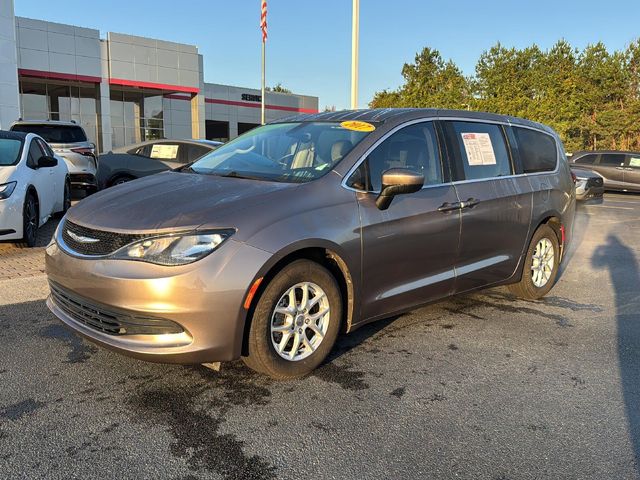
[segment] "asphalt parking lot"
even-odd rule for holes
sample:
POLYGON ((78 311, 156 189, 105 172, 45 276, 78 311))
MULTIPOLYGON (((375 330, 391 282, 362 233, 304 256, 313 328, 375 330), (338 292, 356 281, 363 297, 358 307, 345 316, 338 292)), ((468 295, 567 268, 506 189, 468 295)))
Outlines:
POLYGON ((248 371, 240 362, 223 365, 219 373, 200 367, 166 366, 135 361, 94 346, 66 330, 48 311, 44 303, 48 291, 42 271, 43 248, 26 252, 0 244, 0 429, 0 478, 222 478, 226 479, 317 478, 469 478, 506 479, 551 478, 639 478, 640 436, 640 273, 637 259, 640 252, 640 196, 607 195, 604 205, 579 207, 569 261, 558 284, 544 301, 516 301, 503 287, 451 299, 369 326, 341 339, 330 360, 313 375, 300 381, 274 382, 248 371), (29 269, 7 274, 19 258, 29 269))

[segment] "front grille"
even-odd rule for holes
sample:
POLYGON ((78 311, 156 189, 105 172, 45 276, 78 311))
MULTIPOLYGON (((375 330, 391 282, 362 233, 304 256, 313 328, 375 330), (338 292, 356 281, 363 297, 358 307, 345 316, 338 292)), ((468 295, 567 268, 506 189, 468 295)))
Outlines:
POLYGON ((136 315, 116 310, 106 307, 67 291, 54 282, 50 282, 50 286, 52 297, 56 305, 76 321, 103 333, 116 336, 131 335, 151 335, 183 333, 184 329, 173 321, 166 319, 136 315))
POLYGON ((66 245, 73 251, 82 255, 96 256, 107 255, 111 254, 124 246, 148 236, 143 234, 124 234, 113 232, 92 229, 75 224, 67 220, 62 227, 62 237, 66 245), (74 239, 73 235, 77 236, 74 239))
POLYGON ((603 179, 600 177, 593 177, 588 179, 587 183, 587 187, 602 187, 603 185, 603 179))

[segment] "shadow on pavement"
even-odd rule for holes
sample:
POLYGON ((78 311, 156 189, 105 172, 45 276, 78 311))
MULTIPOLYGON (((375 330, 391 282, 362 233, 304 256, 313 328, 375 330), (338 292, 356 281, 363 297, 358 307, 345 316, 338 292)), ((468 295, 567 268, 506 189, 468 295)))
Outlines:
POLYGON ((636 300, 640 283, 640 272, 635 253, 620 240, 617 236, 612 234, 608 236, 607 243, 599 247, 595 252, 591 260, 593 267, 598 268, 608 268, 614 291, 616 310, 618 356, 623 396, 629 428, 629 433, 635 456, 636 469, 640 461, 640 347, 640 312, 633 305, 636 300))

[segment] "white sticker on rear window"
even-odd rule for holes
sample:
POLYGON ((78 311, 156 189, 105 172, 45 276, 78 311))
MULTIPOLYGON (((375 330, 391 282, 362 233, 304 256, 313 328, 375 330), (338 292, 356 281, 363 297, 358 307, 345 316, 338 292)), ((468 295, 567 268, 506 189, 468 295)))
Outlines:
POLYGON ((638 157, 631 157, 630 159, 629 166, 634 167, 640 167, 640 158, 638 157))
POLYGON ((150 154, 150 158, 161 159, 174 159, 177 157, 178 145, 154 144, 150 154))
POLYGON ((473 133, 469 132, 461 134, 466 152, 468 164, 471 166, 475 166, 496 165, 496 158, 490 136, 488 133, 473 133))

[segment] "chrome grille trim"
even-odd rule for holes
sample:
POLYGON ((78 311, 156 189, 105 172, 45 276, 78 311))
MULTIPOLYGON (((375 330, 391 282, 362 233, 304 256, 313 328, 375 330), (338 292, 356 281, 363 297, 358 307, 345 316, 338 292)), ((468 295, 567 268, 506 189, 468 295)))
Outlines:
POLYGON ((149 236, 148 234, 123 234, 115 232, 91 229, 74 223, 66 219, 60 228, 62 239, 66 248, 72 252, 84 256, 94 256, 96 257, 109 255, 129 244, 149 236), (95 241, 85 243, 78 241, 71 236, 70 233, 77 237, 84 237, 95 241))

